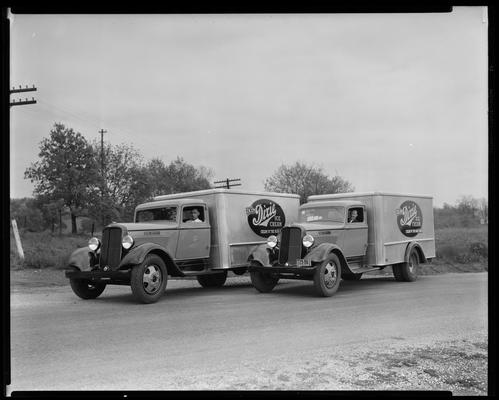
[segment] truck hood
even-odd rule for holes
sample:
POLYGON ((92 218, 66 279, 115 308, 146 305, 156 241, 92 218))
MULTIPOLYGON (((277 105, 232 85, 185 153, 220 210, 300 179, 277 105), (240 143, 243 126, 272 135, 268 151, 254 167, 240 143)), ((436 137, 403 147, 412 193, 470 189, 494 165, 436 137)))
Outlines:
POLYGON ((178 229, 178 227, 176 223, 119 223, 119 225, 123 226, 129 231, 142 231, 155 230, 159 230, 178 229))
POLYGON ((339 223, 327 222, 323 223, 319 222, 317 223, 303 222, 295 223, 294 223, 290 226, 295 226, 302 227, 308 234, 308 232, 328 230, 340 230, 345 228, 345 224, 343 223, 339 223))

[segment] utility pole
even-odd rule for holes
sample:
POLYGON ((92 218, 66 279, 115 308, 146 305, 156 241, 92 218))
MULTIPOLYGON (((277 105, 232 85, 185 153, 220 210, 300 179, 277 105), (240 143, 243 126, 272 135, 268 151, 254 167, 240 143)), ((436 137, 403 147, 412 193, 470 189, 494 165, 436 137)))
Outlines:
MULTIPOLYGON (((101 193, 102 199, 104 199, 105 191, 105 184, 104 163, 104 149, 103 134, 108 132, 106 130, 102 129, 98 132, 101 134, 101 181, 102 179, 101 186, 101 193)), ((101 218, 102 227, 104 227, 105 220, 104 213, 103 215, 102 213, 101 218)))
POLYGON ((101 173, 103 181, 104 181, 104 151, 103 134, 106 133, 108 132, 102 128, 99 132, 101 135, 101 173))
MULTIPOLYGON (((10 102, 10 106, 18 106, 23 105, 36 104, 36 101, 33 96, 31 100, 29 100, 26 97, 24 101, 20 99, 16 101, 17 100, 14 100, 10 102)), ((28 85, 24 88, 22 88, 19 84, 19 88, 14 88, 14 87, 10 90, 10 94, 17 93, 35 91, 37 91, 37 89, 33 84, 32 88, 28 88, 28 85)))
POLYGON ((225 188, 229 189, 232 187, 237 186, 241 186, 241 183, 232 183, 230 182, 235 182, 239 181, 240 182, 241 180, 240 178, 232 179, 227 178, 227 179, 219 181, 215 181, 214 184, 224 184, 221 186, 217 186, 214 188, 225 188))

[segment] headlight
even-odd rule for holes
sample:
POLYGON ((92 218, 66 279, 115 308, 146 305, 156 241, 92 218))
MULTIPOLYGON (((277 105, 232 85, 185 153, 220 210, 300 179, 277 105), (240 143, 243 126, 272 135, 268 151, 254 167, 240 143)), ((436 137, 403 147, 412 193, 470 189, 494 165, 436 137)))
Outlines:
POLYGON ((312 235, 308 234, 306 234, 303 239, 302 242, 305 247, 308 248, 312 246, 314 242, 314 239, 312 235))
POLYGON ((100 242, 98 238, 94 237, 92 237, 88 242, 88 246, 91 251, 96 251, 100 246, 100 242))
POLYGON ((133 238, 129 235, 125 235, 122 240, 122 244, 123 248, 127 250, 132 247, 132 246, 134 242, 133 238))
POLYGON ((277 244, 278 241, 276 236, 274 235, 272 235, 267 238, 267 244, 270 248, 274 248, 277 244))

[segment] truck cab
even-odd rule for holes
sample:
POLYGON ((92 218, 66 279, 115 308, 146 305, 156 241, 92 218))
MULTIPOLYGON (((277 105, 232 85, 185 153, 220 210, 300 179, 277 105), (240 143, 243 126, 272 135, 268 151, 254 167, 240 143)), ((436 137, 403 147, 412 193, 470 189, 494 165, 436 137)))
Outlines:
POLYGON ((297 225, 303 227, 307 233, 313 237, 316 245, 323 243, 329 243, 338 245, 342 250, 345 257, 349 264, 350 268, 362 267, 364 261, 364 257, 366 253, 368 232, 367 219, 367 213, 363 204, 357 201, 338 201, 334 202, 327 201, 323 202, 316 202, 303 205, 299 211, 299 221, 297 225))
POLYGON ((431 197, 373 192, 310 196, 307 202, 299 207, 297 222, 284 227, 279 235, 269 237, 265 251, 262 246, 251 255, 250 271, 252 283, 259 292, 270 292, 280 279, 295 279, 312 280, 319 296, 331 296, 338 290, 341 280, 359 280, 364 273, 380 270, 391 265, 397 281, 414 281, 417 277, 417 267, 435 256, 433 221, 433 209, 431 203, 431 197))

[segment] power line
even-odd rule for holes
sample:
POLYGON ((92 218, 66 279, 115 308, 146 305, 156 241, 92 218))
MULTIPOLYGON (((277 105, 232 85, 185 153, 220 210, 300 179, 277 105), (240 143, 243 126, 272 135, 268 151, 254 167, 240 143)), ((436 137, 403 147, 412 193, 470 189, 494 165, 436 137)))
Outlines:
POLYGON ((90 125, 94 128, 99 128, 99 125, 98 125, 92 120, 90 118, 84 117, 73 112, 66 108, 66 109, 60 106, 57 106, 49 102, 42 98, 40 100, 40 104, 44 106, 48 109, 53 108, 52 112, 57 113, 57 112, 69 115, 71 117, 76 118, 83 122, 90 125))

